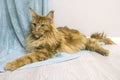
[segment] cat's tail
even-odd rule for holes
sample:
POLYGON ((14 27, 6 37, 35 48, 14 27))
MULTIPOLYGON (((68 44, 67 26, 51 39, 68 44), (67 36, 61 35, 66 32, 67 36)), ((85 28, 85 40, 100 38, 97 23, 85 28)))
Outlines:
POLYGON ((95 52, 99 53, 104 56, 108 56, 109 55, 109 51, 100 46, 98 41, 95 39, 91 38, 87 38, 86 49, 91 51, 95 51, 95 52))
POLYGON ((106 44, 115 44, 112 40, 105 35, 103 31, 103 33, 100 33, 96 32, 98 33, 93 33, 90 37, 94 39, 96 39, 100 42, 104 42, 106 44))

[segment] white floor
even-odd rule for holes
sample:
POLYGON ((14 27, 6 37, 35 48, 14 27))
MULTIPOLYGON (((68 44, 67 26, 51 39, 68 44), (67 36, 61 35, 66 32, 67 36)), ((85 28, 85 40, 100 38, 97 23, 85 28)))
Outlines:
POLYGON ((120 37, 108 37, 111 38, 115 43, 120 45, 120 37))

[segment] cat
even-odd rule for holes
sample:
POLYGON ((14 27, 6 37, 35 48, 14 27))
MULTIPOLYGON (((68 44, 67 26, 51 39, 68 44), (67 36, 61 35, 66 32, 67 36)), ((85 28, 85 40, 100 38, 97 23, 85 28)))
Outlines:
POLYGON ((26 39, 26 49, 28 53, 26 55, 19 58, 17 58, 17 59, 7 63, 4 68, 6 69, 4 70, 14 70, 18 68, 27 64, 33 63, 33 62, 45 60, 52 57, 54 55, 58 52, 65 52, 69 54, 71 54, 77 52, 81 50, 88 50, 97 52, 104 56, 108 56, 109 52, 109 51, 101 47, 98 42, 105 42, 105 44, 114 44, 114 42, 110 39, 106 37, 103 33, 95 33, 91 35, 91 38, 86 38, 85 35, 84 35, 77 30, 68 28, 67 26, 63 27, 61 27, 55 28, 54 21, 53 22, 54 16, 54 11, 50 11, 47 15, 48 16, 42 16, 38 14, 31 8, 29 10, 32 17, 32 19, 30 23, 30 31, 28 37, 26 39))

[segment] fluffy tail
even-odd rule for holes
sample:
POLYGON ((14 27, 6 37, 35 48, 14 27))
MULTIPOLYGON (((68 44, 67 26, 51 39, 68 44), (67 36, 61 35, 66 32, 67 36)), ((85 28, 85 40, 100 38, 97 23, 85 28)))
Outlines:
POLYGON ((88 50, 97 52, 104 56, 108 56, 109 55, 109 51, 105 49, 100 46, 98 41, 95 39, 91 38, 87 38, 86 49, 88 50))
POLYGON ((91 35, 91 38, 97 39, 99 42, 104 42, 106 44, 115 44, 111 39, 106 37, 107 36, 103 33, 105 32, 101 33, 95 33, 91 35))

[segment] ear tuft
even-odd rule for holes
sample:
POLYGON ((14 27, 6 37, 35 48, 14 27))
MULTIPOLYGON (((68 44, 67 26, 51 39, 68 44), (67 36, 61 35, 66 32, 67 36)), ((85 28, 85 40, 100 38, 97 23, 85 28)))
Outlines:
POLYGON ((29 11, 32 17, 35 17, 39 15, 30 7, 29 6, 29 11))
POLYGON ((52 10, 47 14, 47 18, 48 18, 53 21, 54 15, 54 10, 52 10))

